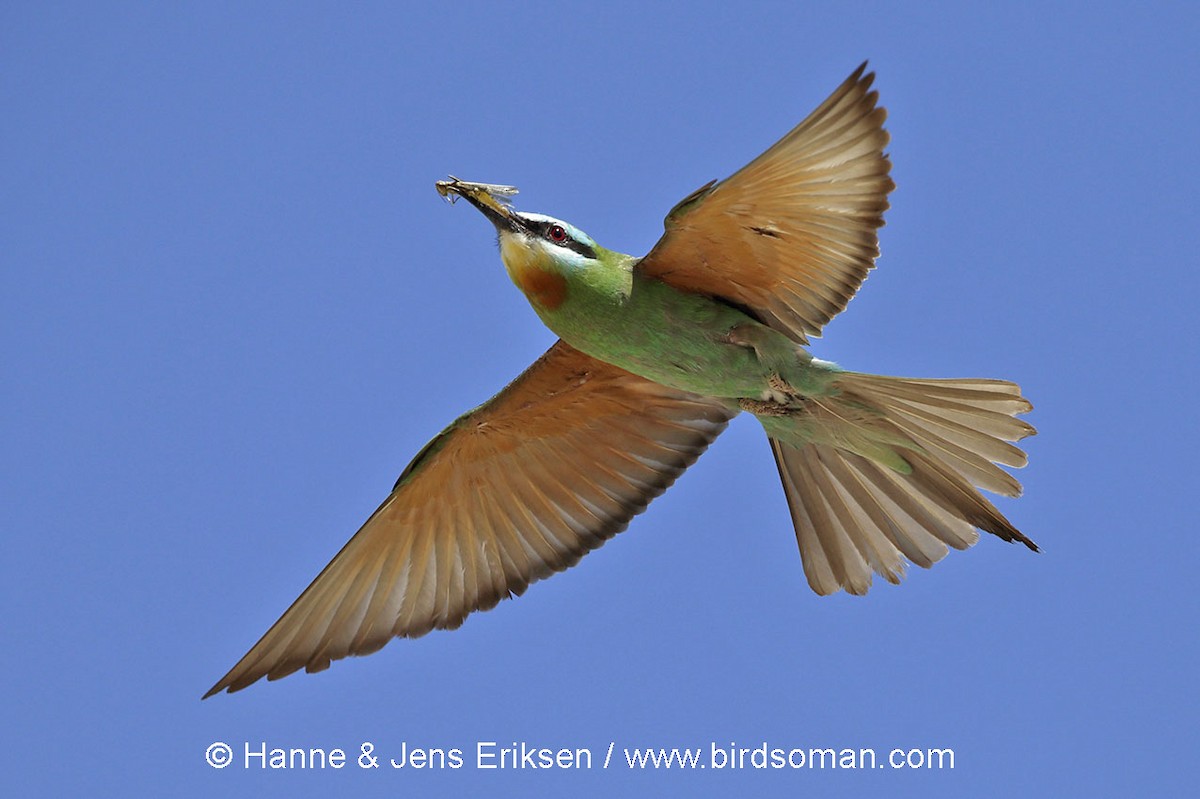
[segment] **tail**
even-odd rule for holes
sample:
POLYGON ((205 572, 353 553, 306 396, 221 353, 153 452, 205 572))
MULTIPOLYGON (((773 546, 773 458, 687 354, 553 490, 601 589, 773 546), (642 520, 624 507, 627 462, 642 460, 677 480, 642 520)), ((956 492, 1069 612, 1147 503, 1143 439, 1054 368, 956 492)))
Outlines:
POLYGON ((1037 546, 1013 526, 975 487, 1012 497, 1022 493, 1019 482, 995 464, 1024 467, 1028 456, 1010 443, 1036 433, 1031 425, 1014 417, 1032 409, 1016 384, 997 380, 971 379, 943 380, 895 378, 848 372, 838 376, 835 395, 811 400, 803 417, 760 418, 767 430, 793 518, 806 576, 812 589, 822 596, 843 589, 858 596, 868 591, 872 570, 894 584, 903 578, 906 559, 926 569, 945 555, 950 547, 963 550, 978 541, 977 528, 1037 550, 1037 546))

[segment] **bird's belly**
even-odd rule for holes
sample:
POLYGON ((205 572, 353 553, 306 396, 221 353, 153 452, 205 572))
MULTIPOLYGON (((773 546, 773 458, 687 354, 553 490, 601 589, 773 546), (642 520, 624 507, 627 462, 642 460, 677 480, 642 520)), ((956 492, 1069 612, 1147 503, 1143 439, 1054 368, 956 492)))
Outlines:
POLYGON ((734 308, 703 297, 682 295, 655 287, 637 297, 636 285, 633 298, 621 305, 588 309, 584 314, 559 313, 543 320, 571 345, 592 356, 650 380, 676 389, 712 397, 766 399, 771 397, 773 380, 803 380, 809 358, 795 343, 734 308), (748 343, 741 331, 749 331, 754 343, 748 343))
POLYGON ((724 344, 688 341, 655 342, 646 347, 636 336, 624 346, 606 346, 595 356, 640 376, 677 389, 707 396, 731 398, 758 397, 767 387, 767 377, 752 353, 724 344))

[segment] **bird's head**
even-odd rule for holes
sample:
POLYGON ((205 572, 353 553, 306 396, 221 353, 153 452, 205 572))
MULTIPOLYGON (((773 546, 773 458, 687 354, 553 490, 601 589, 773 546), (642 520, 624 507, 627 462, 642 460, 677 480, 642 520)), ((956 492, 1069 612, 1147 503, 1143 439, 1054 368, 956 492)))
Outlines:
POLYGON ((485 215, 495 226, 498 233, 501 258, 510 277, 539 311, 555 311, 565 302, 573 287, 606 282, 603 275, 626 266, 627 257, 601 247, 588 235, 569 223, 543 214, 520 212, 496 197, 494 191, 478 188, 488 184, 470 184, 456 180, 449 191, 465 198, 485 215))
POLYGON ((572 284, 581 281, 587 271, 599 268, 601 264, 596 244, 589 236, 568 223, 542 214, 514 212, 502 222, 496 222, 501 258, 510 277, 532 303, 546 310, 554 311, 564 302, 572 284))

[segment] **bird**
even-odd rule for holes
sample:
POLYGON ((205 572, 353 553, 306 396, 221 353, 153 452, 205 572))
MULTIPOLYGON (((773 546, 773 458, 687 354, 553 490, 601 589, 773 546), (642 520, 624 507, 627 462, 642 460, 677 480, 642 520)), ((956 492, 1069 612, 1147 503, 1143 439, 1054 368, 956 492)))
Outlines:
POLYGON ((1018 497, 1022 486, 1001 466, 1024 467, 1028 457, 1015 443, 1036 430, 1018 417, 1033 408, 1016 383, 1001 380, 901 378, 854 372, 812 356, 805 347, 856 293, 879 256, 878 235, 893 187, 885 115, 865 62, 797 126, 735 174, 699 187, 668 212, 660 241, 641 259, 607 249, 569 222, 512 207, 513 187, 451 179, 436 184, 443 197, 468 200, 495 226, 504 270, 558 341, 491 400, 457 418, 417 453, 383 503, 249 652, 203 696, 238 691, 264 677, 273 681, 300 670, 319 672, 345 656, 373 654, 391 640, 459 627, 468 615, 523 593, 531 583, 568 568, 619 532, 685 471, 741 412, 759 420, 778 468, 807 583, 818 594, 866 594, 874 575, 898 584, 910 563, 927 568, 949 552, 975 544, 980 530, 1039 551, 979 490, 1018 497))

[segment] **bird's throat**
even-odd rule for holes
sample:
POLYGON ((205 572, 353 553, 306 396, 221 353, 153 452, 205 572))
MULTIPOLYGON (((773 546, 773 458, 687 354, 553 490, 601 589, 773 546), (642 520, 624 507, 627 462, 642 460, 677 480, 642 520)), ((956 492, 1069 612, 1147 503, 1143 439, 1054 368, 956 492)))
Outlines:
POLYGON ((501 236, 500 245, 502 260, 511 279, 533 304, 540 309, 551 311, 558 309, 566 299, 568 286, 566 279, 551 267, 540 262, 537 254, 508 236, 501 236))

